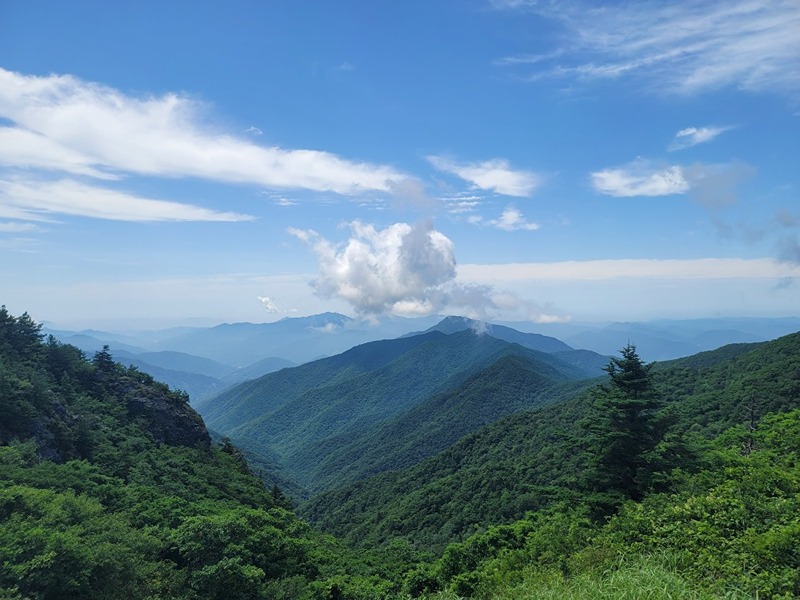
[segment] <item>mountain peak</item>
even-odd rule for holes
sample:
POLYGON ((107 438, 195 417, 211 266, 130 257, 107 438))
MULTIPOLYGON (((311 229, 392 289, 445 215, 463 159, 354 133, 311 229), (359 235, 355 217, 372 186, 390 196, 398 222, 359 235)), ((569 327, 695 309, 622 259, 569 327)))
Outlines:
POLYGON ((467 317, 451 315, 446 317, 434 326, 429 328, 426 332, 433 331, 440 331, 443 333, 450 334, 462 331, 466 329, 471 329, 477 332, 491 332, 492 325, 485 322, 472 319, 467 317))

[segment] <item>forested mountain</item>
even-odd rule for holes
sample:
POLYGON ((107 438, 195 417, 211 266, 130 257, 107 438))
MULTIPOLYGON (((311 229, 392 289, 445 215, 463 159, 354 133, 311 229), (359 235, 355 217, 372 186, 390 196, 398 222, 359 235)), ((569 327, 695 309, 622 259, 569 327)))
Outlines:
MULTIPOLYGON (((290 476, 312 491, 329 488, 376 471, 411 464, 444 447, 441 440, 455 441, 454 432, 466 433, 512 411, 559 399, 556 383, 586 378, 586 371, 563 361, 551 354, 535 351, 466 329, 450 335, 435 331, 420 335, 364 344, 339 355, 268 375, 256 381, 248 382, 198 404, 198 409, 212 428, 232 438, 259 445, 278 455, 290 476), (523 357, 539 377, 534 388, 522 391, 513 379, 497 385, 504 390, 479 412, 452 412, 442 414, 435 403, 402 418, 432 396, 455 390, 468 378, 509 355, 523 357), (420 424, 426 420, 429 431, 408 429, 411 424, 420 424), (365 454, 356 465, 350 462, 355 453, 365 454), (385 454, 386 448, 397 447, 397 454, 385 454), (447 416, 455 416, 455 422, 447 423, 447 416), (400 436, 380 438, 384 433, 400 436)), ((484 395, 471 393, 472 404, 484 403, 484 395)))
POLYGON ((585 380, 568 380, 536 360, 516 352, 518 348, 511 347, 490 365, 482 369, 452 389, 435 394, 403 413, 370 427, 363 428, 312 444, 291 456, 291 464, 299 464, 301 469, 313 464, 309 479, 314 482, 314 489, 331 489, 383 471, 401 469, 415 465, 425 458, 444 450, 464 436, 509 414, 561 401, 590 384, 585 380))
POLYGON ((531 349, 555 355, 563 361, 576 367, 584 372, 586 377, 601 375, 608 362, 608 357, 589 350, 573 348, 562 341, 553 337, 535 333, 522 332, 507 326, 474 320, 465 317, 449 316, 444 319, 424 332, 437 331, 450 334, 467 330, 471 330, 478 334, 486 335, 531 349))
MULTIPOLYGON (((352 485, 317 496, 302 507, 302 514, 322 527, 353 542, 376 544, 399 535, 431 547, 439 547, 490 525, 523 517, 526 511, 539 509, 565 499, 578 500, 582 492, 575 492, 578 474, 584 471, 586 462, 583 419, 591 400, 591 394, 583 394, 562 403, 506 417, 466 437, 449 448, 414 467, 398 472, 382 473, 352 485)), ((682 439, 710 437, 735 425, 747 422, 752 408, 756 416, 800 407, 800 333, 770 342, 730 347, 661 365, 652 377, 672 416, 671 435, 682 439)))
POLYGON ((152 380, 151 376, 113 362, 108 351, 99 351, 89 362, 76 347, 41 340, 40 328, 26 315, 12 317, 3 306, 0 310, 0 576, 0 598, 14 600, 173 598, 177 599, 360 598, 397 591, 414 554, 401 547, 381 551, 381 561, 369 553, 354 554, 330 537, 319 535, 294 516, 280 489, 268 490, 250 472, 239 451, 228 443, 213 445, 199 415, 188 406, 186 396, 152 380))
POLYGON ((13 317, 0 310, 0 599, 120 598, 357 600, 418 597, 440 600, 468 597, 524 600, 538 598, 790 598, 800 592, 800 332, 768 343, 735 345, 654 366, 644 363, 630 344, 608 364, 608 378, 588 380, 555 356, 468 331, 428 334, 353 348, 347 353, 267 376, 277 390, 269 402, 280 408, 282 394, 329 402, 339 393, 364 393, 416 385, 417 377, 433 391, 415 401, 412 393, 396 394, 408 408, 365 427, 356 419, 342 432, 353 444, 333 435, 315 474, 338 470, 342 480, 357 479, 376 469, 397 468, 315 496, 300 508, 318 525, 342 536, 348 543, 319 532, 295 516, 282 489, 268 489, 251 471, 270 467, 282 457, 254 444, 240 450, 224 438, 214 442, 186 397, 135 368, 122 366, 103 348, 88 361, 79 349, 43 337, 30 316, 13 317), (425 365, 442 374, 443 387, 437 388, 425 365), (262 458, 248 466, 244 454, 262 458))

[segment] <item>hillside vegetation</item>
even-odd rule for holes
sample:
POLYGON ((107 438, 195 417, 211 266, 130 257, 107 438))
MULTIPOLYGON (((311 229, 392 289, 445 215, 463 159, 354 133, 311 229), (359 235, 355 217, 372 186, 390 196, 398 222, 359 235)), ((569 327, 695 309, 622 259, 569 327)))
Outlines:
MULTIPOLYGON (((330 453, 343 479, 367 477, 315 496, 299 508, 312 524, 296 516, 284 491, 253 475, 253 469, 269 469, 278 457, 254 445, 244 450, 264 460, 248 465, 242 452, 225 437, 215 443, 185 396, 135 369, 115 363, 105 348, 88 360, 79 349, 46 339, 27 314, 17 317, 0 308, 0 596, 4 600, 117 598, 359 600, 376 599, 537 598, 800 598, 800 333, 762 344, 737 345, 654 366, 642 362, 631 345, 609 363, 606 380, 579 379, 556 357, 465 332, 427 334, 389 344, 384 355, 363 346, 298 373, 325 375, 336 389, 347 390, 373 373, 394 385, 414 385, 412 356, 438 357, 437 345, 478 360, 450 367, 442 386, 376 426, 352 420, 350 453, 330 453), (395 440, 381 457, 379 440, 395 440), (368 476, 370 469, 396 468, 368 476), (393 372, 396 360, 408 370, 393 372)), ((288 390, 305 380, 289 368, 272 381, 288 390)), ((280 475, 264 473, 272 481, 284 481, 280 475)))
MULTIPOLYGON (((442 452, 409 469, 385 473, 317 496, 302 506, 302 514, 325 529, 355 543, 370 545, 401 536, 429 548, 437 548, 494 524, 520 519, 527 511, 541 509, 559 501, 579 502, 584 494, 579 484, 587 462, 585 417, 592 401, 592 393, 584 393, 564 402, 509 416, 465 437, 442 452)), ((749 421, 751 409, 756 417, 800 407, 800 333, 766 343, 734 346, 661 365, 651 375, 671 421, 666 440, 681 440, 684 454, 691 454, 691 448, 732 427, 749 421)))
POLYGON ((40 329, 27 315, 15 318, 0 308, 0 522, 0 597, 5 599, 150 598, 202 599, 245 598, 326 598, 362 588, 372 593, 386 593, 409 561, 405 548, 381 552, 381 562, 368 553, 352 554, 334 539, 316 533, 292 513, 280 489, 269 490, 250 472, 239 451, 228 443, 213 446, 201 419, 188 405, 185 394, 172 391, 136 369, 115 364, 104 350, 88 360, 74 347, 41 338, 40 329))
POLYGON ((377 471, 411 465, 449 445, 461 436, 513 411, 555 401, 562 396, 559 383, 586 378, 586 371, 549 353, 537 351, 465 329, 449 335, 434 331, 415 336, 367 343, 342 354, 264 376, 231 389, 197 405, 210 427, 236 440, 259 446, 278 457, 279 463, 292 478, 312 492, 333 488, 377 471), (488 372, 497 362, 513 355, 532 365, 506 380, 509 369, 499 366, 488 372), (451 423, 440 411, 453 402, 474 405, 451 423), (481 386, 497 391, 492 402, 484 402, 485 394, 478 391, 481 386), (527 372, 529 387, 515 382, 527 372), (459 390, 462 385, 471 385, 477 390, 459 390), (443 395, 460 398, 449 402, 443 395))

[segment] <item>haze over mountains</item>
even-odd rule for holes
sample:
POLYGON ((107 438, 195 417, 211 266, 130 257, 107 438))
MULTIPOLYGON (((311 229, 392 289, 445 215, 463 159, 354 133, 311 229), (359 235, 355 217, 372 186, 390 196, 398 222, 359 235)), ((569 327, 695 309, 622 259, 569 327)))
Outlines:
MULTIPOLYGON (((733 343, 766 341, 800 329, 800 318, 769 318, 665 320, 642 323, 613 323, 603 324, 569 323, 537 324, 526 322, 501 323, 485 325, 459 317, 383 318, 374 322, 357 321, 339 313, 324 313, 307 317, 288 318, 272 323, 243 323, 223 324, 212 327, 185 327, 156 330, 139 330, 122 332, 90 330, 70 331, 51 326, 44 331, 91 354, 107 344, 116 359, 135 366, 177 389, 187 390, 193 402, 218 393, 231 385, 291 366, 343 352, 358 344, 435 329, 448 333, 467 328, 491 330, 491 336, 530 347, 537 334, 541 343, 547 337, 551 346, 536 347, 544 351, 581 349, 607 356, 613 354, 631 340, 646 360, 668 360, 733 343)), ((580 367, 601 366, 593 354, 574 353, 560 357, 580 367)))
MULTIPOLYGON (((513 413, 558 402, 591 385, 593 379, 603 375, 609 357, 589 350, 577 350, 555 337, 457 317, 446 317, 432 326, 400 337, 361 344, 337 355, 268 374, 205 397, 194 403, 210 427, 268 458, 273 468, 311 495, 383 472, 411 467, 450 446, 464 436, 513 413)), ((595 330, 600 342, 622 333, 640 333, 653 348, 659 339, 661 350, 720 340, 719 330, 710 329, 716 322, 675 323, 621 325, 595 330)), ((724 337, 751 342, 755 334, 728 329, 724 337)), ((791 326, 792 319, 766 323, 773 330, 791 326)), ((280 326, 286 332, 292 323, 284 321, 280 326)), ((589 330, 585 329, 578 334, 588 339, 589 330)), ((757 323, 747 322, 745 328, 751 330, 757 323)))

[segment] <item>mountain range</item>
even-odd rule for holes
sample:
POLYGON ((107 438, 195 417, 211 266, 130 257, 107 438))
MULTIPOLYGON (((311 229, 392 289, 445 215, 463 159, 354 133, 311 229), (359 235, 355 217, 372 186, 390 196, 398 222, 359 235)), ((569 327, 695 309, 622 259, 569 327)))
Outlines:
POLYGON ((569 383, 601 375, 598 365, 608 360, 596 355, 594 368, 582 366, 561 358, 574 352, 552 339, 530 334, 518 334, 528 345, 547 347, 558 352, 545 352, 493 337, 489 332, 476 333, 472 327, 452 328, 452 319, 441 323, 449 335, 435 328, 417 335, 366 343, 338 355, 274 373, 229 389, 196 405, 210 427, 234 439, 259 446, 281 457, 279 461, 298 483, 315 492, 380 470, 407 466, 444 447, 446 442, 511 412, 557 400, 569 383), (388 431, 396 435, 389 447, 381 443, 388 431), (486 391, 493 390, 492 401, 486 403, 486 391), (511 369, 519 376, 506 377, 511 369), (459 417, 450 423, 447 414, 459 417))
MULTIPOLYGON (((631 346, 623 347, 623 360, 575 348, 553 336, 453 317, 234 384, 189 405, 186 393, 172 390, 135 366, 120 365, 102 345, 89 361, 81 350, 43 337, 29 316, 11 317, 2 306, 0 320, 0 597, 318 598, 567 597, 796 597, 800 587, 797 563, 800 504, 800 332, 764 342, 733 344, 648 366, 631 346), (636 454, 638 498, 595 484, 597 459, 614 440, 646 422, 660 441, 644 455, 636 454), (617 373, 635 374, 652 402, 619 420, 615 411, 640 406, 617 373)), ((192 373, 220 381, 242 373, 232 365, 176 350, 146 349, 127 336, 117 353, 173 373, 192 373)), ((101 340, 102 331, 77 335, 82 344, 101 340)))
POLYGON ((768 318, 664 320, 643 323, 533 323, 527 322, 484 324, 459 317, 445 318, 434 316, 411 319, 393 317, 379 319, 374 322, 356 320, 337 313, 324 313, 307 317, 285 318, 273 323, 243 323, 223 324, 212 327, 184 327, 156 330, 141 330, 120 332, 92 330, 70 331, 51 326, 43 330, 62 342, 71 344, 91 354, 108 345, 115 358, 138 368, 177 389, 187 390, 193 402, 209 397, 234 384, 281 369, 343 352, 356 345, 426 331, 432 328, 448 333, 467 328, 480 329, 491 328, 493 337, 550 352, 559 346, 565 351, 576 349, 590 350, 593 354, 575 352, 562 358, 580 367, 597 367, 596 354, 611 356, 628 342, 633 342, 645 360, 667 360, 714 349, 725 344, 765 341, 800 330, 800 318, 768 318), (554 345, 548 348, 531 342, 537 335, 554 345))

